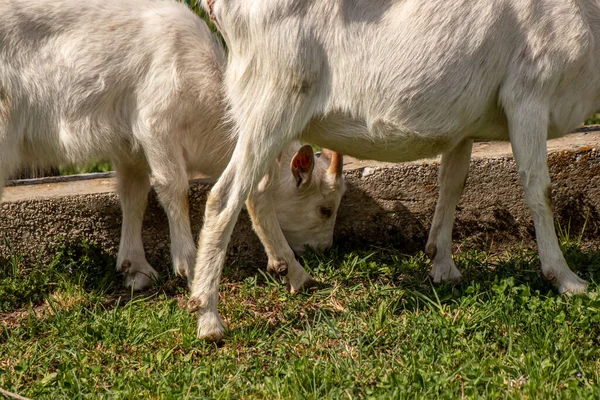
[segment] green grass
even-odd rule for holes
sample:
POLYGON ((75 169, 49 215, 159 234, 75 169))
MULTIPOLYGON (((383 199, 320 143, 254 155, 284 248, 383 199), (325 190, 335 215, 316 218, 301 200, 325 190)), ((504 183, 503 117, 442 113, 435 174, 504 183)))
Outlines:
POLYGON ((598 114, 595 114, 589 119, 585 121, 584 125, 595 125, 600 124, 600 113, 596 113, 598 114))
POLYGON ((111 162, 107 160, 101 160, 103 161, 91 162, 86 164, 78 165, 64 165, 59 167, 59 175, 63 176, 66 175, 71 175, 89 173, 108 172, 113 170, 111 162))
MULTIPOLYGON (((196 319, 185 310, 187 291, 183 282, 166 276, 153 291, 131 298, 112 269, 114 261, 90 244, 64 243, 51 266, 25 268, 21 259, 5 261, 0 288, 2 309, 0 331, 0 387, 33 398, 309 398, 455 398, 459 397, 510 398, 598 398, 600 394, 600 300, 598 284, 592 282, 590 296, 570 298, 558 296, 540 276, 537 254, 521 248, 498 257, 472 250, 457 256, 457 263, 466 278, 463 284, 434 286, 427 280, 428 262, 421 253, 409 258, 392 249, 344 253, 339 249, 322 256, 311 254, 302 261, 309 270, 329 286, 315 293, 291 296, 269 276, 250 268, 227 267, 221 289, 220 314, 230 322, 230 330, 222 346, 207 344, 195 338, 196 319), (6 288, 10 286, 14 297, 7 301, 6 288), (18 279, 30 284, 15 287, 18 279)), ((597 281, 600 271, 600 253, 583 252, 566 240, 566 255, 570 265, 588 280, 597 281)))
MULTIPOLYGON (((42 266, 38 265, 33 267, 24 262, 23 257, 11 254, 8 260, 0 261, 0 312, 6 312, 23 307, 29 304, 39 303, 53 290, 69 287, 77 286, 87 290, 103 291, 108 290, 116 283, 113 276, 115 263, 113 258, 101 253, 94 244, 85 240, 81 242, 63 243, 55 249, 56 254, 54 260, 47 265, 42 266)), ((11 248, 10 243, 5 239, 8 248, 11 248)))

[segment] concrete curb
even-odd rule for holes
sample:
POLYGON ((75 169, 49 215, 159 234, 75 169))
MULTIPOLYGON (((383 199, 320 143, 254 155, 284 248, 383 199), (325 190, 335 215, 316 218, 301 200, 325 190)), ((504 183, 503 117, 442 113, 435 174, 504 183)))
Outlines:
MULTIPOLYGON (((88 239, 94 241, 108 254, 115 256, 120 235, 121 214, 117 197, 114 192, 114 177, 103 175, 93 180, 45 178, 27 185, 20 184, 6 189, 0 209, 0 234, 8 239, 14 253, 18 253, 35 262, 45 262, 54 255, 53 248, 61 237, 88 239)), ((437 197, 437 181, 438 163, 434 161, 404 164, 359 163, 353 167, 350 160, 346 173, 347 191, 338 215, 335 241, 342 250, 391 246, 409 254, 423 249, 437 197)), ((454 233, 455 245, 463 250, 471 248, 500 251, 515 245, 533 246, 533 228, 530 215, 522 199, 522 191, 513 159, 504 155, 472 159, 470 174, 457 212, 454 233)), ((569 226, 572 233, 579 233, 585 225, 584 245, 597 247, 600 225, 600 152, 595 150, 595 140, 591 145, 550 153, 549 160, 553 183, 552 190, 557 222, 563 227, 569 226)), ((161 271, 170 268, 168 228, 166 218, 152 191, 144 223, 144 239, 148 261, 161 271)), ((243 212, 229 248, 229 261, 251 266, 264 266, 266 259, 262 247, 252 230, 247 215, 243 212)), ((205 200, 212 183, 206 180, 191 181, 190 195, 192 229, 196 236, 201 226, 205 200)), ((0 258, 7 258, 11 252, 2 241, 0 245, 0 258)), ((595 138, 600 145, 600 133, 595 138)))

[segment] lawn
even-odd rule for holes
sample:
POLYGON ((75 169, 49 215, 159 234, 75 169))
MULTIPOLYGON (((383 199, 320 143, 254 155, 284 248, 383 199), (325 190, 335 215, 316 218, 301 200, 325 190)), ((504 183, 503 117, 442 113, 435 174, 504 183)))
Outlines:
MULTIPOLYGON (((364 250, 346 253, 336 249, 325 255, 311 254, 302 260, 308 270, 327 285, 319 291, 292 296, 270 276, 246 266, 228 266, 222 283, 220 311, 231 325, 223 345, 203 343, 195 337, 196 320, 185 309, 187 291, 184 282, 166 274, 154 290, 133 297, 120 285, 120 277, 113 272, 113 259, 100 253, 92 243, 66 244, 57 248, 55 261, 47 265, 30 267, 17 256, 3 262, 0 276, 0 387, 31 398, 307 398, 313 399, 334 398, 598 398, 600 394, 600 300, 598 283, 592 283, 588 297, 562 298, 540 277, 538 256, 532 250, 518 249, 496 256, 472 250, 457 256, 458 267, 466 273, 464 284, 433 286, 426 276, 430 264, 422 254, 406 256, 393 249, 364 250)), ((568 264, 589 280, 599 280, 600 253, 581 251, 577 245, 565 244, 568 264)))

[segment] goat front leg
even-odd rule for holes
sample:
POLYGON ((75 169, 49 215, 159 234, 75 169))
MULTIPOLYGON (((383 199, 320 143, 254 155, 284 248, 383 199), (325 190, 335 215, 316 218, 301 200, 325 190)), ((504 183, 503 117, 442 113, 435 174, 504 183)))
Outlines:
POLYGON ((532 213, 543 275, 554 284, 560 293, 569 294, 576 294, 585 292, 588 283, 577 276, 567 265, 560 248, 555 230, 552 207, 550 179, 547 163, 547 150, 546 146, 549 108, 534 100, 517 102, 512 108, 510 101, 505 107, 509 124, 510 137, 513 153, 524 188, 525 200, 532 213))
MULTIPOLYGON (((188 277, 195 261, 196 249, 191 230, 189 215, 188 191, 189 187, 188 178, 185 161, 182 150, 170 141, 170 137, 164 136, 162 140, 147 146, 146 150, 149 164, 154 178, 154 187, 158 198, 168 218, 171 246, 171 254, 174 272, 178 276, 188 277)), ((174 137, 182 136, 177 132, 173 132, 174 137)))
POLYGON ((253 225, 254 229, 264 246, 268 257, 267 271, 283 276, 288 286, 289 291, 293 294, 316 285, 316 281, 308 274, 296 259, 294 254, 284 236, 279 224, 272 202, 272 197, 270 191, 270 175, 265 175, 256 189, 251 191, 248 199, 246 203, 253 225))
POLYGON ((432 262, 432 267, 430 275, 436 283, 444 281, 458 281, 461 277, 461 273, 456 267, 452 257, 452 231, 456 206, 462 194, 468 173, 473 140, 464 140, 449 152, 443 154, 438 178, 439 184, 439 195, 426 248, 426 252, 432 262))
MULTIPOLYGON (((298 97, 283 96, 280 87, 266 88, 262 80, 258 79, 245 86, 234 96, 229 97, 232 116, 236 123, 238 131, 238 141, 229 164, 211 191, 207 200, 203 228, 200 235, 198 253, 188 306, 191 312, 198 312, 198 336, 209 341, 220 341, 224 334, 224 324, 217 311, 219 283, 229 241, 240 210, 247 199, 252 189, 256 189, 277 156, 294 138, 297 132, 301 132, 309 119, 307 111, 301 109, 302 103, 298 97), (255 98, 263 98, 259 104, 255 103, 255 98)), ((261 234, 270 235, 271 231, 258 228, 261 234)), ((299 285, 303 278, 301 275, 295 283, 299 285)), ((285 247, 279 243, 272 248, 285 247)), ((256 203, 252 200, 251 207, 257 207, 256 203)), ((276 255, 276 249, 271 252, 276 255)), ((269 223, 273 223, 270 216, 269 223)))
POLYGON ((196 249, 191 230, 189 216, 188 185, 187 176, 183 170, 183 175, 177 177, 177 179, 168 183, 155 183, 154 187, 160 202, 166 212, 168 219, 171 243, 171 254, 174 271, 176 275, 186 278, 190 276, 190 271, 193 267, 196 254, 196 249))
MULTIPOLYGON (((240 211, 253 183, 258 184, 260 176, 256 176, 249 181, 244 179, 242 171, 247 171, 251 166, 252 153, 245 154, 238 142, 231 161, 209 194, 206 205, 204 219, 204 224, 200 234, 197 260, 194 270, 188 309, 198 314, 198 337, 210 342, 219 342, 224 336, 225 325, 217 311, 219 285, 226 254, 228 244, 240 211)), ((258 167, 266 171, 266 163, 258 167)))
POLYGON ((142 239, 142 226, 144 214, 147 204, 147 199, 150 188, 149 173, 144 161, 136 165, 117 161, 112 161, 115 167, 117 179, 117 188, 121 206, 123 218, 117 263, 117 270, 123 272, 125 276, 125 285, 136 290, 143 290, 151 286, 154 279, 158 277, 157 273, 146 260, 142 239))

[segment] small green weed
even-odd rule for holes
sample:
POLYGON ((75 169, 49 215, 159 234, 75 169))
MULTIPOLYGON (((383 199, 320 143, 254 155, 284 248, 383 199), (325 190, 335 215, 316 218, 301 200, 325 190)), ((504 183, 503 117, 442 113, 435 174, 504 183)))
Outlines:
POLYGON ((86 164, 80 165, 64 165, 59 167, 59 175, 71 175, 89 173, 108 172, 113 170, 111 162, 103 159, 102 161, 92 162, 86 164))
POLYGON ((595 114, 589 119, 584 122, 584 125, 593 125, 600 124, 600 113, 596 113, 598 114, 595 114))

